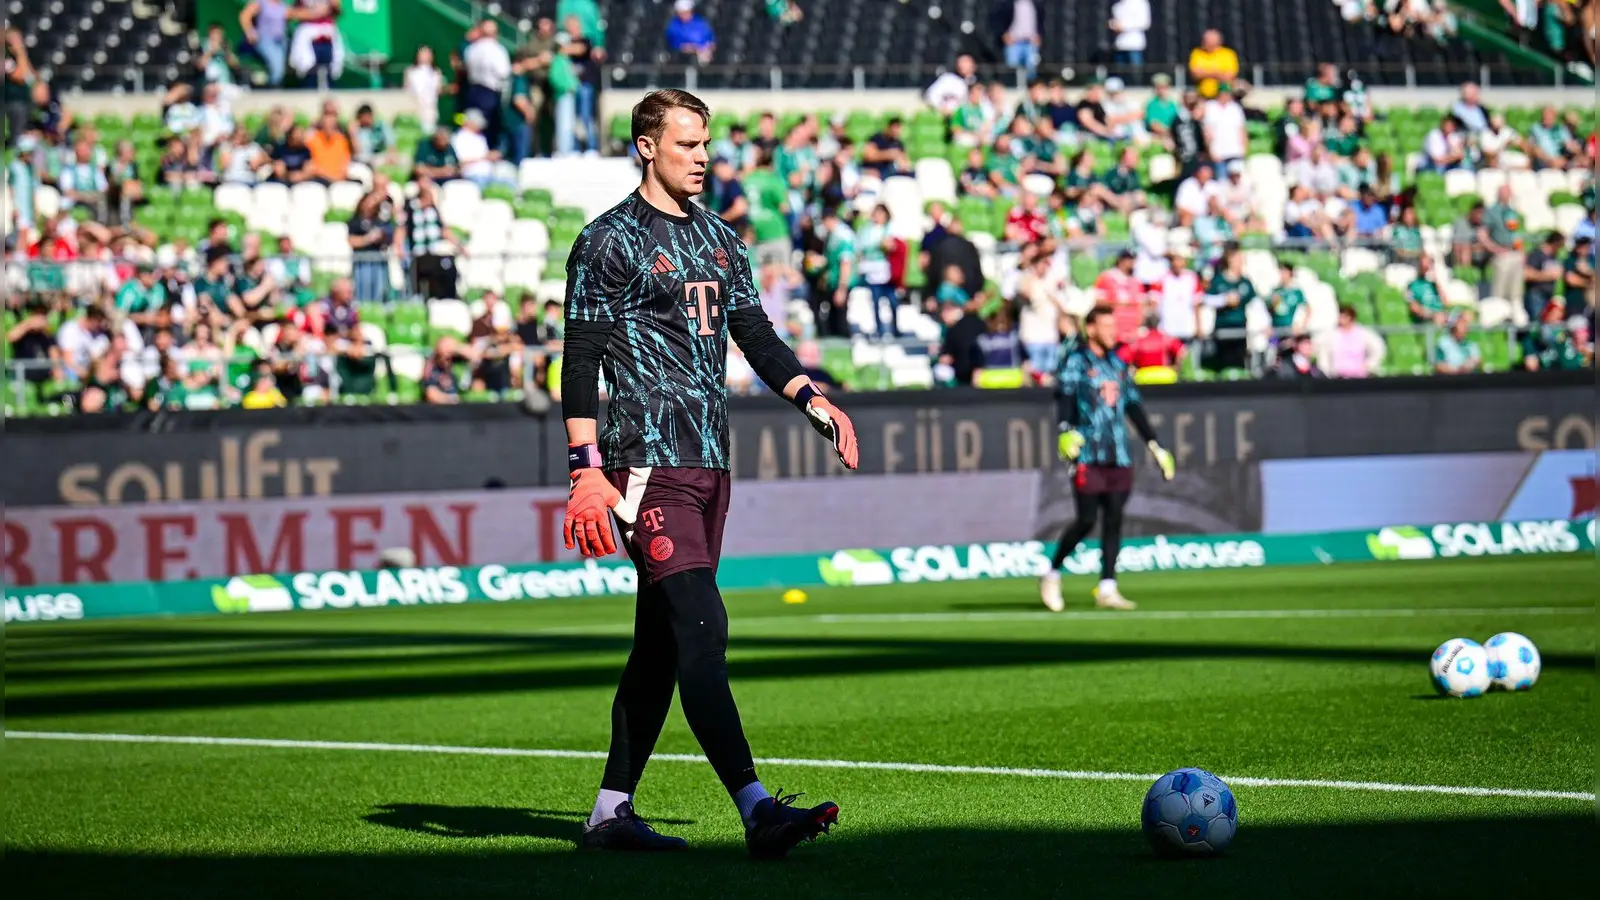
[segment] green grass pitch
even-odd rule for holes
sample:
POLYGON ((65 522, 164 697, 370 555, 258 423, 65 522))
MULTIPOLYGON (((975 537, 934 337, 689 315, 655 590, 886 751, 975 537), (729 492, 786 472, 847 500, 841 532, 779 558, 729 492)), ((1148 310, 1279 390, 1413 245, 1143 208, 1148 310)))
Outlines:
MULTIPOLYGON (((1135 615, 1091 612, 1086 578, 1067 580, 1075 612, 1053 617, 1038 606, 1031 581, 999 581, 816 591, 804 605, 783 604, 777 592, 731 595, 733 684, 764 783, 842 804, 836 832, 775 865, 748 861, 733 808, 705 763, 666 758, 652 763, 638 794, 640 812, 693 843, 687 854, 650 858, 578 855, 572 848, 603 766, 593 756, 459 753, 440 748, 604 751, 612 690, 630 641, 631 602, 618 599, 12 627, 6 631, 6 889, 9 897, 886 897, 1435 896, 1517 890, 1527 897, 1591 887, 1586 871, 1595 843, 1594 560, 1570 556, 1128 576, 1123 590, 1142 605, 1135 615), (1188 765, 1268 783, 1236 784, 1241 832, 1223 859, 1163 863, 1150 855, 1137 826, 1145 775, 1188 765), (1432 648, 1454 635, 1483 640, 1501 629, 1527 633, 1543 650, 1544 675, 1533 692, 1463 701, 1434 698, 1425 667, 1432 648), (139 734, 285 740, 290 746, 141 743, 20 738, 22 732, 139 734), (950 771, 817 762, 932 763, 950 771), (1494 789, 1490 794, 1418 790, 1418 785, 1494 789), (1041 773, 971 771, 972 767, 1052 770, 1041 773)), ((674 710, 657 752, 698 753, 682 715, 674 710)))

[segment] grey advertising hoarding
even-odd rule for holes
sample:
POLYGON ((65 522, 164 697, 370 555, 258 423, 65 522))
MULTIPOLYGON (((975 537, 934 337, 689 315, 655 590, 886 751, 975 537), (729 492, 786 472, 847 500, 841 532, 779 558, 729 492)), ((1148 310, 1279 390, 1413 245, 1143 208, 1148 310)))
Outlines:
MULTIPOLYGON (((514 487, 565 486, 565 438, 558 410, 538 417, 507 405, 483 408, 341 409, 211 413, 103 419, 86 425, 67 420, 9 422, 0 472, 5 504, 20 506, 76 505, 478 489, 489 483, 514 487)), ((1511 451, 1594 447, 1594 385, 1591 373, 1470 378, 1192 385, 1147 390, 1146 405, 1157 430, 1184 469, 1276 459, 1357 455, 1511 451)), ((1055 416, 1049 391, 959 391, 845 395, 838 400, 857 424, 863 474, 924 474, 1054 469, 1055 416)), ((737 478, 760 480, 844 475, 793 407, 769 396, 731 401, 733 465, 737 478)))

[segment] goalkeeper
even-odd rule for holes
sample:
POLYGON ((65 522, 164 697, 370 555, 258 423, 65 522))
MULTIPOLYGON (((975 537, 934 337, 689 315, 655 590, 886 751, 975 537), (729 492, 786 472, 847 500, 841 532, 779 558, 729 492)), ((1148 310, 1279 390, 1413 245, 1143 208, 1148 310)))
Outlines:
POLYGON ((1120 549, 1124 510, 1131 492, 1134 472, 1126 424, 1131 421, 1168 481, 1175 476, 1174 456, 1158 444, 1128 365, 1112 351, 1116 344, 1116 325, 1111 307, 1099 306, 1088 312, 1082 332, 1083 341, 1065 357, 1058 372, 1057 407, 1060 432, 1058 443, 1060 457, 1069 463, 1077 516, 1062 532, 1047 572, 1040 580, 1040 599, 1052 612, 1064 609, 1060 577, 1061 564, 1102 520, 1101 579, 1094 591, 1096 607, 1129 611, 1136 606, 1121 595, 1116 582, 1116 561, 1120 549))

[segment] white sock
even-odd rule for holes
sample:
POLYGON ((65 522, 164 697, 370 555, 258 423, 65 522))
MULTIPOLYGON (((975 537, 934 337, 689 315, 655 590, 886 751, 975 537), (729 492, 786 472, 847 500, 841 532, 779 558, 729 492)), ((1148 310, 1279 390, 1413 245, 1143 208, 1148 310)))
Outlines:
POLYGON ((1099 592, 1104 593, 1108 591, 1112 592, 1116 592, 1117 588, 1117 581, 1113 578, 1111 579, 1103 579, 1099 582, 1098 587, 1099 592))
POLYGON ((601 789, 598 794, 593 811, 588 821, 589 826, 597 825, 606 820, 615 817, 617 807, 624 802, 632 803, 632 795, 620 792, 601 789))
POLYGON ((751 823, 754 809, 761 800, 769 798, 770 795, 758 780, 740 789, 733 797, 739 811, 742 820, 747 828, 751 823))

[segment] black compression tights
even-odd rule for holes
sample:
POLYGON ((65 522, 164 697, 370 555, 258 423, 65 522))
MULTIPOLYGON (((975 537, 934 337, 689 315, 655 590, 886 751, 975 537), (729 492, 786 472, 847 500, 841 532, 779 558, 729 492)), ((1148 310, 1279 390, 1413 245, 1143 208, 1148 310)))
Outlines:
POLYGON ((1090 494, 1074 491, 1076 518, 1065 527, 1059 539, 1052 561, 1052 571, 1058 571, 1062 563, 1094 529, 1103 512, 1101 579, 1115 579, 1116 559, 1121 546, 1123 512, 1129 498, 1129 492, 1090 494))
POLYGON ((711 569, 703 568, 677 573, 640 589, 636 609, 634 643, 612 706, 612 738, 601 788, 633 794, 670 710, 675 683, 679 691, 684 714, 701 748, 730 794, 757 780, 752 757, 729 684, 726 657, 729 621, 711 569))

